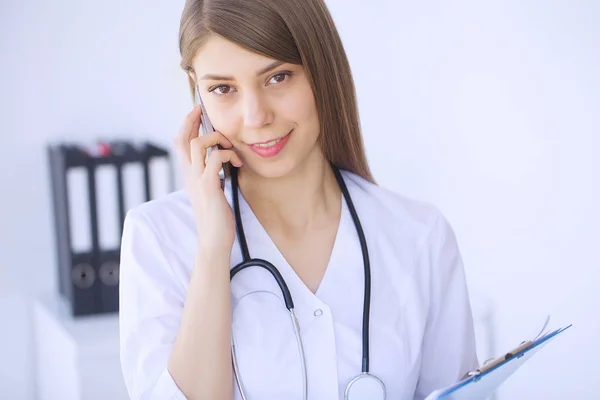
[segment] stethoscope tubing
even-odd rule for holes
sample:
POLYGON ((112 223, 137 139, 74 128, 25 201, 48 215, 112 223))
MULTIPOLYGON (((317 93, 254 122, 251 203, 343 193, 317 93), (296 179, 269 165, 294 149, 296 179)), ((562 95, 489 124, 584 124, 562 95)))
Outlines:
MULTIPOLYGON (((268 261, 257 258, 251 258, 248 247, 241 218, 239 202, 238 175, 238 168, 231 166, 231 183, 236 230, 243 261, 232 268, 230 272, 230 281, 234 278, 237 273, 246 268, 252 266, 261 267, 269 271, 278 284, 284 297, 285 305, 289 312, 297 339, 302 364, 304 399, 307 399, 307 372, 303 346, 298 321, 294 312, 294 305, 291 293, 285 281, 276 267, 268 261)), ((371 276, 370 263, 367 243, 361 223, 346 185, 340 171, 335 165, 330 164, 347 205, 357 232, 362 252, 364 268, 364 291, 362 333, 362 375, 369 375, 369 332, 371 285, 371 276)), ((235 344, 232 337, 232 349, 235 375, 243 399, 246 400, 245 391, 240 380, 237 364, 237 357, 235 349, 235 344)))

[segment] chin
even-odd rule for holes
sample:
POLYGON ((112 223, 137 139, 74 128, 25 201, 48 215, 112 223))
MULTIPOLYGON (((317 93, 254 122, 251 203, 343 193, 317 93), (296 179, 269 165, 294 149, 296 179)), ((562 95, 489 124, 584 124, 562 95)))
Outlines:
POLYGON ((275 161, 257 160, 252 160, 258 162, 249 162, 245 163, 241 170, 247 170, 253 175, 257 175, 262 178, 269 179, 275 179, 282 178, 288 175, 297 168, 300 163, 290 157, 288 157, 283 159, 275 161))

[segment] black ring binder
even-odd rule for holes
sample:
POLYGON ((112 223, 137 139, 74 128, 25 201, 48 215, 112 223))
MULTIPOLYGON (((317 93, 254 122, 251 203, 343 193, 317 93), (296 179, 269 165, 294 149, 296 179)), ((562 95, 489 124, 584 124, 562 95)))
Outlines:
POLYGON ((113 218, 119 228, 115 234, 120 240, 127 208, 124 194, 129 185, 125 180, 124 167, 133 164, 142 168, 143 174, 142 181, 143 193, 143 201, 152 201, 152 185, 156 177, 151 176, 150 162, 157 159, 164 159, 169 167, 169 173, 166 178, 169 191, 174 191, 174 179, 170 153, 165 149, 149 142, 136 143, 131 141, 117 140, 107 142, 98 141, 96 147, 91 148, 77 143, 48 144, 47 151, 51 182, 57 267, 60 295, 66 298, 73 316, 77 316, 118 312, 120 244, 106 248, 102 245, 99 232, 100 224, 107 218, 113 218), (74 224, 82 223, 84 215, 72 212, 71 206, 83 196, 87 196, 87 216, 90 225, 81 231, 91 235, 85 249, 74 248, 73 241, 79 237, 74 237, 73 228, 74 224), (98 188, 97 173, 102 166, 108 166, 114 173, 113 194, 98 188), (99 216, 99 208, 106 196, 116 196, 117 208, 114 215, 99 216), (86 180, 83 186, 75 188, 68 175, 75 170, 85 174, 86 180), (75 189, 78 199, 71 198, 75 189))

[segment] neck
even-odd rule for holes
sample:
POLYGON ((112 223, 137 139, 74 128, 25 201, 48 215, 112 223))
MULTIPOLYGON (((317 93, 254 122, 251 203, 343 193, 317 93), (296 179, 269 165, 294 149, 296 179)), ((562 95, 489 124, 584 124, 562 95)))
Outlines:
POLYGON ((240 169, 239 174, 239 186, 246 200, 261 223, 265 228, 290 233, 305 233, 308 229, 319 226, 339 218, 341 202, 341 192, 329 163, 322 155, 320 151, 315 151, 305 162, 285 176, 278 178, 265 178, 246 170, 240 169))

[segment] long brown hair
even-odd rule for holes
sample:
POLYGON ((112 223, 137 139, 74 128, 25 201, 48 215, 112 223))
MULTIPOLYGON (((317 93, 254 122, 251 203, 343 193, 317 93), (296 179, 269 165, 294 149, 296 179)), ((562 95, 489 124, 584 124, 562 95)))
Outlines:
POLYGON ((354 84, 349 63, 343 45, 331 16, 323 0, 186 0, 180 24, 179 42, 181 57, 181 66, 188 74, 190 89, 194 97, 195 83, 190 74, 193 70, 192 61, 202 44, 212 35, 218 35, 249 50, 273 59, 300 65, 304 67, 314 95, 321 129, 318 142, 327 160, 339 167, 355 173, 371 182, 375 182, 371 174, 364 150, 354 84))

